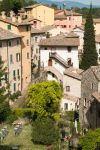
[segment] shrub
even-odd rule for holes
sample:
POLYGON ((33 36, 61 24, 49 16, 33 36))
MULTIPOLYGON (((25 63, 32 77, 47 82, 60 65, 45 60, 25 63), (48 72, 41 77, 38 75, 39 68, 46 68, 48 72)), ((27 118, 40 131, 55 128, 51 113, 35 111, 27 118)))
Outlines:
POLYGON ((48 145, 58 141, 59 137, 59 131, 55 124, 55 123, 52 119, 48 118, 41 118, 43 119, 38 118, 38 120, 37 118, 33 124, 33 129, 32 138, 33 142, 37 144, 41 144, 48 145))
POLYGON ((2 102, 4 103, 0 103, 0 122, 5 121, 6 121, 7 118, 11 112, 11 110, 8 102, 2 102))
POLYGON ((12 113, 13 114, 10 114, 7 118, 6 122, 9 124, 12 124, 16 119, 17 121, 17 116, 16 115, 12 113))
POLYGON ((10 94, 10 99, 13 101, 19 97, 20 95, 21 97, 21 93, 22 92, 18 91, 17 92, 11 95, 10 94))
POLYGON ((82 150, 95 150, 97 142, 100 142, 100 128, 96 129, 94 131, 90 131, 84 136, 80 138, 79 143, 82 147, 82 150))

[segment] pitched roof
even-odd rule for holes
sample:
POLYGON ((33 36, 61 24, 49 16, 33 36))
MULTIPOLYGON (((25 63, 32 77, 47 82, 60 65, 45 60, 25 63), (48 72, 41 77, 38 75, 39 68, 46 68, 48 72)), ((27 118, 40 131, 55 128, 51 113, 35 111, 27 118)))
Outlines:
POLYGON ((79 98, 71 95, 64 94, 63 96, 63 100, 64 99, 75 102, 76 103, 78 99, 79 98))
POLYGON ((96 98, 97 101, 100 102, 100 92, 95 92, 91 95, 95 98, 96 98))
POLYGON ((57 27, 54 25, 49 25, 47 26, 46 26, 40 29, 37 29, 32 27, 31 33, 38 33, 36 34, 40 33, 44 33, 48 32, 48 31, 53 29, 57 27))
POLYGON ((76 26, 74 29, 80 28, 79 29, 84 31, 84 25, 80 25, 82 26, 76 26))
POLYGON ((55 9, 53 8, 48 5, 40 3, 38 3, 36 4, 24 7, 24 9, 32 9, 42 5, 43 6, 48 7, 52 9, 55 9))
POLYGON ((31 27, 31 34, 36 34, 45 33, 40 30, 36 28, 31 27))
POLYGON ((100 81, 100 65, 96 66, 92 66, 90 67, 98 81, 100 81))
POLYGON ((35 8, 41 5, 42 4, 36 4, 32 5, 24 7, 26 9, 30 9, 35 8))
POLYGON ((79 69, 71 67, 69 68, 64 71, 64 74, 73 78, 80 80, 82 79, 82 75, 83 71, 82 69, 79 69))
POLYGON ((70 11, 68 10, 56 10, 55 13, 55 19, 66 19, 68 15, 69 16, 82 16, 82 15, 71 10, 70 11), (63 12, 63 14, 59 14, 62 12, 63 12))
POLYGON ((48 31, 53 29, 57 27, 54 25, 49 25, 47 26, 46 26, 42 28, 41 29, 42 32, 48 32, 48 31))
MULTIPOLYGON (((93 22, 96 23, 100 23, 100 18, 95 18, 97 19, 93 19, 93 22)), ((82 25, 83 23, 83 26, 86 22, 86 19, 83 19, 82 25)))
POLYGON ((8 40, 17 38, 21 38, 23 36, 20 36, 11 32, 7 30, 5 30, 1 28, 0 29, 0 40, 8 40))
POLYGON ((3 19, 1 15, 0 17, 0 21, 2 21, 6 23, 14 25, 14 26, 18 26, 29 25, 34 24, 30 22, 25 19, 24 21, 23 19, 21 23, 19 23, 17 19, 16 22, 13 22, 11 18, 10 17, 6 17, 6 19, 3 19))
POLYGON ((63 47, 70 46, 79 46, 79 38, 76 34, 76 37, 74 33, 74 37, 73 35, 71 36, 72 35, 68 36, 70 35, 65 36, 64 34, 62 34, 49 38, 45 39, 40 41, 39 45, 42 46, 60 46, 58 47, 65 46, 63 47))
POLYGON ((100 43, 100 34, 98 34, 98 36, 97 34, 95 38, 97 43, 100 43))

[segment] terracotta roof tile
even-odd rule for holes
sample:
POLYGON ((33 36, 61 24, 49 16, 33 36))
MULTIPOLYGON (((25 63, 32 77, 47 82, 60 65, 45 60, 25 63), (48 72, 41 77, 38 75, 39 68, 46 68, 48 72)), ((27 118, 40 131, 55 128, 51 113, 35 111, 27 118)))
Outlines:
POLYGON ((16 38, 21 38, 23 36, 20 36, 11 32, 7 30, 5 30, 1 28, 0 29, 0 40, 8 40, 16 38))
POLYGON ((42 40, 40 41, 39 45, 42 46, 60 46, 58 47, 65 46, 63 47, 68 46, 79 46, 79 38, 77 35, 76 37, 74 33, 74 37, 72 34, 72 36, 70 35, 69 37, 62 34, 57 36, 56 36, 42 40))
POLYGON ((83 71, 82 69, 78 69, 71 67, 69 68, 64 71, 64 74, 76 79, 81 80, 82 79, 82 75, 83 71))

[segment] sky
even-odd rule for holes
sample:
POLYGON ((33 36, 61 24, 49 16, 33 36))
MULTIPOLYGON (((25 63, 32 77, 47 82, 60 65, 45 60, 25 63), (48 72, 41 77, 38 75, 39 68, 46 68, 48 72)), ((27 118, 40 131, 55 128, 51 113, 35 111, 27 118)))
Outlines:
MULTIPOLYGON (((100 5, 100 0, 72 0, 68 0, 69 1, 82 2, 80 3, 90 4, 91 2, 92 1, 93 4, 96 5, 100 5)), ((54 0, 55 1, 66 1, 67 3, 67 0, 54 0)))

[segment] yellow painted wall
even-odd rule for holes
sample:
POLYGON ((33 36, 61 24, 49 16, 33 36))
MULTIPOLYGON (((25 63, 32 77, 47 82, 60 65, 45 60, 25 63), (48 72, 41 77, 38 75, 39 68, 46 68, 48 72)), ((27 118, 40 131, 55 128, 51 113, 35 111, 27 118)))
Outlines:
MULTIPOLYGON (((31 81, 31 30, 29 25, 29 31, 26 30, 26 25, 22 26, 17 26, 19 27, 12 25, 11 26, 11 30, 9 30, 9 31, 18 35, 24 36, 22 38, 21 47, 22 45, 22 90, 26 89, 29 84, 31 81), (27 59, 27 53, 29 53, 29 59, 27 59), (27 40, 29 41, 29 45, 27 47, 27 40)), ((0 21, 0 26, 4 29, 8 30, 7 25, 8 27, 8 23, 6 23, 2 21, 0 21)))
MULTIPOLYGON (((4 67, 7 67, 8 76, 8 80, 10 85, 10 89, 11 93, 14 93, 13 86, 14 82, 16 85, 16 91, 19 91, 17 90, 21 91, 21 65, 21 61, 17 62, 16 59, 16 53, 20 53, 21 56, 21 47, 20 43, 19 45, 16 44, 17 40, 18 39, 13 39, 11 40, 10 40, 12 45, 11 46, 10 48, 8 45, 8 41, 4 40, 6 41, 1 41, 2 43, 2 48, 0 48, 0 57, 1 55, 3 62, 4 60, 4 67), (14 80, 13 75, 13 70, 15 70, 16 72, 16 80, 14 80), (10 55, 14 56, 13 57, 13 63, 10 62, 10 55), (20 78, 18 78, 17 71, 19 69, 19 76, 20 78)), ((5 85, 5 84, 3 81, 3 85, 5 85)), ((19 38, 18 40, 20 40, 19 38)))
POLYGON ((94 25, 95 29, 95 34, 97 34, 95 35, 100 34, 100 23, 97 23, 94 25))
POLYGON ((28 10, 26 8, 27 12, 27 16, 29 17, 32 16, 36 19, 38 19, 42 21, 42 26, 51 25, 55 24, 54 23, 54 9, 48 7, 43 5, 39 5, 41 6, 36 7, 31 10, 32 9, 28 10))

